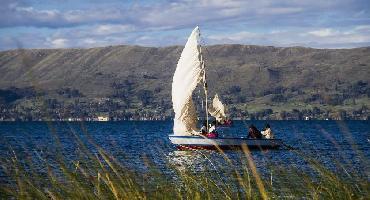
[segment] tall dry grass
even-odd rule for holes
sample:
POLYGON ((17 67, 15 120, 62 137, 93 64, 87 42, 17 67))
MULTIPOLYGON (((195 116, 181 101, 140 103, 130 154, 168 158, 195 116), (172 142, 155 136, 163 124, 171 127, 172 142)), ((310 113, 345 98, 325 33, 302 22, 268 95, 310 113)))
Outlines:
POLYGON ((271 166, 270 175, 262 174, 257 168, 253 157, 253 153, 247 146, 243 146, 240 159, 241 165, 236 166, 222 149, 217 149, 217 154, 223 158, 222 162, 214 160, 201 149, 193 152, 209 162, 201 171, 195 171, 188 166, 169 161, 166 168, 173 173, 165 173, 149 158, 144 156, 143 161, 147 170, 136 170, 127 166, 124 160, 119 161, 98 145, 92 139, 82 140, 76 133, 74 139, 79 149, 72 161, 62 151, 63 147, 55 133, 54 137, 55 141, 56 154, 53 158, 35 157, 30 156, 20 160, 14 150, 11 155, 0 159, 0 165, 8 180, 1 183, 0 192, 1 199, 368 199, 370 195, 370 185, 367 177, 360 177, 355 174, 339 174, 330 170, 317 160, 297 150, 290 150, 308 163, 312 173, 302 171, 299 167, 271 166))

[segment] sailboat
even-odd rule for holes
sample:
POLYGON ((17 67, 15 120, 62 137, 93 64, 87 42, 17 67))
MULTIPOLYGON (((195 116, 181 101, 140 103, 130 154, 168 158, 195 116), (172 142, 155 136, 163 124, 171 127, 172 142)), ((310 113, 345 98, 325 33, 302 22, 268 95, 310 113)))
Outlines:
POLYGON ((215 94, 211 105, 208 111, 211 116, 215 118, 218 126, 222 126, 225 127, 230 126, 232 125, 232 121, 229 119, 227 119, 225 112, 225 106, 224 106, 219 98, 218 94, 215 94))
POLYGON ((192 95, 198 84, 202 84, 204 91, 206 101, 205 102, 206 124, 208 125, 208 101, 207 100, 208 94, 206 78, 206 66, 203 58, 202 49, 200 42, 200 31, 198 25, 192 32, 187 41, 177 65, 173 78, 172 87, 172 98, 173 108, 175 113, 173 129, 173 134, 169 136, 170 141, 180 149, 196 148, 207 149, 221 148, 225 149, 229 148, 240 147, 246 145, 251 148, 278 148, 283 142, 279 139, 251 139, 240 137, 222 137, 208 138, 199 132, 197 126, 198 122, 195 107, 193 102, 192 95))

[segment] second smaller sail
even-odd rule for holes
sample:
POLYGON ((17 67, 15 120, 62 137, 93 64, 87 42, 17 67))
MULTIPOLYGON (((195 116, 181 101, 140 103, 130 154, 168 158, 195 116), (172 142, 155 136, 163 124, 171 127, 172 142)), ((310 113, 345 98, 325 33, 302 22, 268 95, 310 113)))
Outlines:
POLYGON ((210 115, 216 118, 217 122, 224 122, 222 121, 226 120, 225 108, 221 101, 220 100, 218 96, 218 94, 216 94, 210 107, 209 110, 208 109, 210 115))

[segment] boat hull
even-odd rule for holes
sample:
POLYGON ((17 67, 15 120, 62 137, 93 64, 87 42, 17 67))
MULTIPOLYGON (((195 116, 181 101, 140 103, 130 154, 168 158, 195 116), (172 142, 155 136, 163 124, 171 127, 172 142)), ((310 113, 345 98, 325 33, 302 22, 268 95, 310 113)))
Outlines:
POLYGON ((240 148, 244 145, 251 149, 274 149, 279 148, 283 144, 281 139, 251 139, 240 137, 241 138, 231 137, 207 138, 200 136, 184 136, 170 135, 169 138, 171 140, 172 144, 176 145, 180 149, 215 149, 219 148, 224 149, 233 149, 240 148))

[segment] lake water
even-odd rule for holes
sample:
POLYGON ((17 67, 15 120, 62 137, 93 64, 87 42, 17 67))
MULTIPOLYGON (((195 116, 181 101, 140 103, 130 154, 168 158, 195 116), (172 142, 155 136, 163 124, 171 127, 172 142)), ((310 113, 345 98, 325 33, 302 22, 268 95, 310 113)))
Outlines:
MULTIPOLYGON (((126 121, 122 122, 49 122, 0 122, 0 157, 7 157, 12 156, 14 151, 20 161, 30 157, 36 158, 52 158, 58 148, 55 138, 59 138, 64 156, 71 161, 77 159, 78 146, 75 142, 75 135, 85 141, 90 137, 101 147, 123 163, 136 170, 146 170, 142 160, 144 156, 152 160, 166 174, 168 162, 186 166, 198 170, 202 170, 202 166, 215 162, 222 162, 222 157, 218 152, 212 151, 182 152, 176 149, 169 141, 168 135, 172 133, 172 121, 126 121)), ((269 121, 276 138, 283 139, 284 143, 297 149, 301 155, 283 148, 278 150, 252 151, 251 154, 259 171, 267 174, 274 165, 285 166, 293 166, 302 170, 309 170, 309 166, 306 161, 302 159, 302 155, 319 160, 327 167, 334 171, 343 172, 343 168, 348 172, 369 178, 370 140, 370 121, 269 121)), ((221 129, 221 135, 228 136, 246 136, 247 126, 253 122, 260 130, 264 125, 266 121, 235 121, 233 127, 221 129)), ((241 157, 244 153, 240 151, 226 151, 226 154, 236 166, 241 165, 241 157)), ((6 179, 5 175, 0 173, 0 182, 6 179)), ((88 144, 88 148, 93 148, 88 144)))

